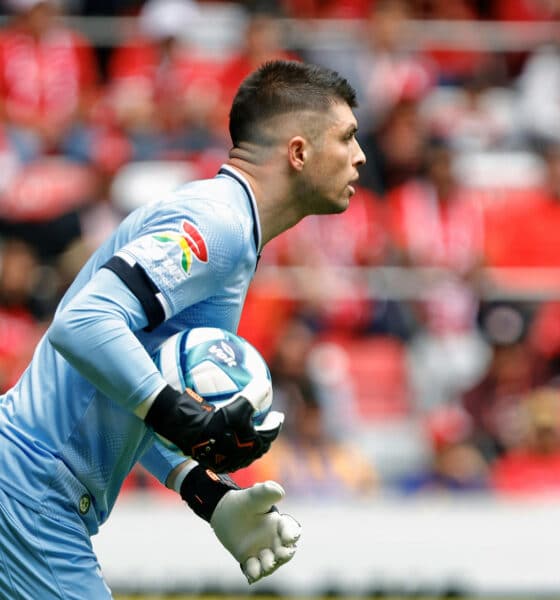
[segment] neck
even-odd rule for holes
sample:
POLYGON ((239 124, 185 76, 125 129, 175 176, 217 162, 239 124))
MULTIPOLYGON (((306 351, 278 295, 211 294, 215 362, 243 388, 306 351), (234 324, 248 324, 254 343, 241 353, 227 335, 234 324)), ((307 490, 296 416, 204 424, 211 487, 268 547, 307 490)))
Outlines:
POLYGON ((280 161, 269 158, 258 162, 249 158, 249 152, 235 148, 230 153, 230 157, 226 164, 240 172, 249 184, 255 197, 262 235, 262 241, 263 245, 298 222, 303 216, 298 210, 298 204, 296 195, 292 193, 288 175, 279 168, 280 161))

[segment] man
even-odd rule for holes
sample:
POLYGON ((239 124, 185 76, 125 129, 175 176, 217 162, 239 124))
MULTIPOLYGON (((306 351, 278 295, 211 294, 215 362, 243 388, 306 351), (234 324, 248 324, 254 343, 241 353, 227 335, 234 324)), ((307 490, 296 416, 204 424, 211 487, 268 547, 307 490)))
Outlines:
POLYGON ((235 402, 220 410, 168 386, 150 358, 150 353, 173 333, 194 326, 216 326, 236 331, 245 296, 263 244, 307 215, 343 212, 347 208, 364 156, 355 137, 357 126, 352 110, 356 103, 353 89, 336 73, 303 63, 278 61, 265 64, 242 83, 230 112, 230 132, 233 144, 228 162, 214 179, 190 183, 162 202, 138 209, 126 218, 113 235, 88 261, 62 300, 53 321, 20 381, 0 401, 0 598, 65 598, 101 600, 112 597, 103 581, 89 538, 109 516, 123 479, 138 460, 165 485, 179 492, 196 514, 209 521, 220 541, 236 557, 250 583, 270 573, 293 556, 300 526, 273 506, 284 494, 277 482, 266 482, 241 491, 214 471, 232 472, 265 453, 281 428, 277 413, 257 431, 251 424, 251 415, 264 391, 250 383, 235 402), (160 438, 178 446, 184 453, 173 452, 160 438))

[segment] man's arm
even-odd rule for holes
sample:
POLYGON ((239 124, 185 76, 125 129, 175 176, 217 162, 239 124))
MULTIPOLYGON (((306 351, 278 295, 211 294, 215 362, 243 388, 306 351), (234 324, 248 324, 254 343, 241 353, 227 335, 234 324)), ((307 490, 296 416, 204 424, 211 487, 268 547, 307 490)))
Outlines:
POLYGON ((195 461, 189 460, 173 469, 168 477, 167 486, 176 490, 195 513, 209 523, 220 542, 238 562, 249 583, 253 583, 272 573, 294 556, 302 528, 297 521, 289 515, 280 513, 274 504, 284 497, 284 490, 278 483, 271 481, 256 484, 243 490, 227 475, 219 475, 199 465, 195 461))
POLYGON ((237 401, 217 411, 211 404, 198 401, 186 393, 175 390, 166 383, 147 352, 133 333, 147 326, 148 320, 140 300, 118 276, 108 269, 100 269, 90 281, 55 317, 48 333, 49 342, 70 364, 104 394, 140 417, 157 433, 177 446, 187 455, 196 457, 203 465, 226 471, 232 471, 247 465, 266 452, 279 432, 279 428, 261 432, 254 429, 251 420, 256 400, 241 395, 237 401))
POLYGON ((105 395, 119 403, 132 412, 140 411, 147 399, 156 396, 167 384, 147 352, 133 333, 146 327, 148 321, 141 303, 121 280, 109 270, 101 269, 81 291, 55 316, 47 334, 50 342, 69 363, 105 395))

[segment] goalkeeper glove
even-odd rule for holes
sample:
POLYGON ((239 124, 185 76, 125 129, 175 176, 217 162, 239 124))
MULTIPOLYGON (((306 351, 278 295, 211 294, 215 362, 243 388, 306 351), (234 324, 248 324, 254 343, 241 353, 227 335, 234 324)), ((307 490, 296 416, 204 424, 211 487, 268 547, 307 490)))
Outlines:
POLYGON ((301 529, 299 523, 289 515, 280 513, 274 503, 282 499, 285 493, 282 487, 274 481, 258 483, 247 489, 241 489, 227 476, 217 474, 198 466, 188 473, 181 486, 181 495, 197 515, 209 521, 216 535, 222 544, 239 563, 242 570, 249 583, 253 583, 264 577, 269 575, 294 556, 301 529))
POLYGON ((272 410, 261 425, 254 427, 251 416, 269 390, 256 379, 250 382, 230 403, 218 409, 189 389, 181 393, 168 385, 157 395, 144 420, 155 432, 176 445, 184 454, 193 458, 202 465, 220 473, 231 472, 247 466, 268 451, 271 444, 279 434, 283 421, 283 414, 272 410))

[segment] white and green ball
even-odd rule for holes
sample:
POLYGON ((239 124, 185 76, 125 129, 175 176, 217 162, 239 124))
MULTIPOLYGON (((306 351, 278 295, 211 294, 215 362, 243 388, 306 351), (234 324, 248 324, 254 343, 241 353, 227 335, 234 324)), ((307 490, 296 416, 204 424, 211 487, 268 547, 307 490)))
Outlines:
POLYGON ((208 402, 219 408, 229 403, 233 397, 255 378, 260 378, 268 383, 268 392, 265 398, 253 416, 254 425, 260 425, 270 410, 272 402, 272 386, 270 372, 264 358, 248 341, 225 329, 210 327, 198 327, 179 332, 164 342, 153 357, 155 363, 169 385, 180 391, 190 388, 208 402))

